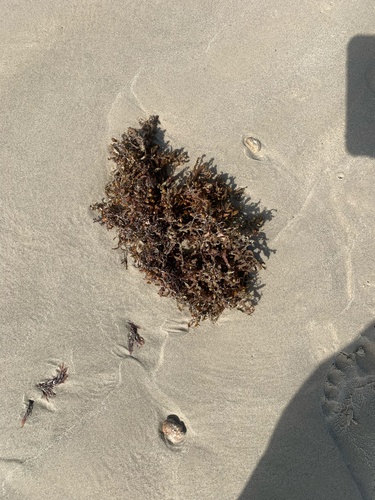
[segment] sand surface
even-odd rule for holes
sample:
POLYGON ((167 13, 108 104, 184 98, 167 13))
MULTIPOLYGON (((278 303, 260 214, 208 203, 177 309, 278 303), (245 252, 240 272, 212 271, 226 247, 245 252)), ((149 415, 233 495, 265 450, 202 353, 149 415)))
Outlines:
POLYGON ((1 399, 0 496, 5 499, 276 500, 354 500, 375 498, 375 406, 374 313, 375 308, 374 221, 374 143, 375 73, 373 59, 375 10, 372 3, 343 0, 249 2, 188 0, 47 2, 0 1, 0 81, 1 103, 0 138, 0 351, 1 399), (101 199, 108 175, 107 146, 112 138, 152 114, 158 114, 172 146, 186 148, 192 159, 201 154, 214 157, 219 169, 229 173, 263 209, 274 211, 265 228, 271 251, 262 277, 262 297, 252 317, 237 311, 226 311, 215 325, 205 322, 198 329, 188 329, 188 315, 179 311, 172 300, 160 297, 135 268, 123 269, 111 234, 93 222, 89 204, 101 199), (173 450, 159 436, 159 426, 168 414, 177 414, 187 425, 186 443, 173 450), (69 377, 48 403, 34 384, 55 375, 57 365, 63 362, 69 367, 69 377), (126 345, 128 319, 139 325, 146 344, 130 358, 126 345), (243 138, 251 135, 263 144, 260 161, 244 154, 243 138), (20 423, 29 399, 35 400, 33 412, 22 429, 20 423))

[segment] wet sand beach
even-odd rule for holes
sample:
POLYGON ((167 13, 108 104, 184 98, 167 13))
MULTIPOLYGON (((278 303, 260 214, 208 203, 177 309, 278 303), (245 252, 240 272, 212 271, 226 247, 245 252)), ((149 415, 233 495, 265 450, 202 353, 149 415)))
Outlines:
POLYGON ((127 1, 35 2, 0 2, 0 90, 1 94, 0 147, 0 351, 1 395, 0 497, 11 500, 75 499, 234 500, 348 500, 375 499, 374 411, 375 365, 374 165, 375 151, 375 11, 370 2, 285 0, 269 2, 127 1), (90 204, 101 200, 113 164, 107 159, 109 142, 151 115, 158 115, 167 141, 188 151, 192 165, 198 156, 213 157, 219 171, 227 172, 254 202, 274 215, 264 225, 269 254, 264 257, 268 269, 260 271, 261 297, 251 317, 237 310, 225 311, 215 325, 206 320, 193 329, 188 312, 179 310, 173 298, 162 297, 134 266, 124 269, 113 233, 94 223, 90 204), (68 367, 68 378, 52 387, 56 395, 46 399, 37 384, 57 376, 61 365, 68 367), (130 355, 127 342, 129 320, 138 326, 145 343, 130 355), (33 401, 31 413, 21 427, 29 401, 33 401))

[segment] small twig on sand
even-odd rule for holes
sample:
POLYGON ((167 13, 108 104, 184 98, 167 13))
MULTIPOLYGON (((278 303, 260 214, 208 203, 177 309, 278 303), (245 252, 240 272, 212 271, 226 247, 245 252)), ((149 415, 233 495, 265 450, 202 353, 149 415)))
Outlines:
POLYGON ((29 399, 27 409, 24 416, 23 417, 21 421, 21 427, 23 427, 27 419, 32 413, 34 402, 34 400, 29 399))

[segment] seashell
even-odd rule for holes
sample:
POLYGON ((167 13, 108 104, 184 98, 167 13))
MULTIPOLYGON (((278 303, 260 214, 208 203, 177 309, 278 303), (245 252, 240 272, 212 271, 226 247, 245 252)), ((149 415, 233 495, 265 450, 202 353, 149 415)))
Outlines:
POLYGON ((244 146, 246 147, 245 154, 249 158, 257 160, 261 160, 265 158, 265 157, 262 152, 262 145, 260 141, 254 137, 250 136, 246 137, 244 137, 243 142, 244 146))
POLYGON ((181 445, 184 441, 187 433, 187 429, 183 421, 181 421, 177 415, 171 414, 167 418, 163 423, 161 428, 161 432, 163 436, 166 441, 173 445, 181 445))
POLYGON ((257 154, 261 149, 261 144, 259 140, 252 137, 247 137, 245 140, 245 145, 252 153, 257 154))

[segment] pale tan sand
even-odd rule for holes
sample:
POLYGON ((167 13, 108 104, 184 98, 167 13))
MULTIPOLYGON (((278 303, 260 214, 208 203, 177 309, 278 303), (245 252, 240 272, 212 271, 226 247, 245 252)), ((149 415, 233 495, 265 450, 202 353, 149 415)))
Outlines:
MULTIPOLYGON (((271 2, 125 1, 35 2, 1 2, 0 26, 1 156, 0 166, 1 238, 0 338, 1 408, 0 497, 12 500, 74 499, 267 500, 354 500, 372 497, 373 455, 367 451, 371 412, 360 408, 373 408, 368 385, 366 399, 354 394, 356 432, 350 419, 343 444, 338 429, 344 405, 359 377, 357 372, 338 382, 337 392, 332 396, 338 416, 320 408, 332 359, 342 350, 355 353, 352 343, 374 317, 374 157, 349 155, 345 145, 347 45, 354 36, 373 33, 375 15, 371 2, 286 0, 271 2), (252 318, 238 312, 226 312, 215 326, 205 322, 197 330, 187 330, 188 317, 178 311, 173 300, 159 298, 155 287, 146 284, 137 269, 120 267, 120 255, 112 250, 114 235, 93 224, 89 204, 101 198, 109 170, 106 147, 111 138, 150 114, 158 114, 173 146, 187 148, 193 159, 198 155, 214 156, 217 164, 265 208, 278 210, 265 228, 273 253, 262 276, 264 293, 252 318), (187 425, 186 443, 177 450, 169 448, 160 436, 159 427, 168 414, 177 414, 187 425), (69 365, 69 377, 48 404, 34 385, 53 374, 61 361, 69 365), (129 359, 126 347, 126 320, 139 324, 146 344, 129 359), (255 161, 244 154, 243 137, 252 136, 261 142, 265 156, 255 161), (22 429, 20 425, 28 398, 35 399, 34 410, 22 429), (366 468, 348 443, 365 455, 366 468)), ((358 97, 365 92, 359 71, 358 97)))

